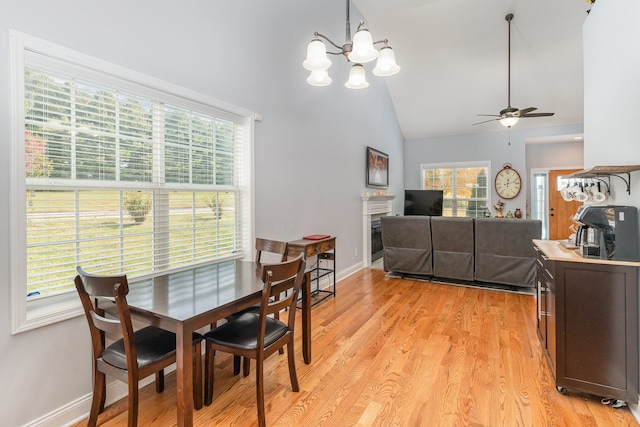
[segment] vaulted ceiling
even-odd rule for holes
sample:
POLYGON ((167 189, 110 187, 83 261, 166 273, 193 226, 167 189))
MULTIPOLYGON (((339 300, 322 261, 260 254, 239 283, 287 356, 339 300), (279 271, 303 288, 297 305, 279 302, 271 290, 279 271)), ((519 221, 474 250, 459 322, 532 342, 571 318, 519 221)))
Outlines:
POLYGON ((504 17, 509 13, 514 13, 511 29, 511 105, 517 108, 538 107, 537 112, 556 112, 552 117, 520 119, 517 128, 583 123, 583 79, 582 28, 592 5, 583 0, 352 0, 354 4, 366 18, 367 25, 375 40, 388 38, 401 68, 400 73, 386 79, 405 139, 500 130, 504 128, 496 121, 475 126, 471 124, 486 119, 477 114, 496 114, 507 106, 508 48, 508 25, 504 17))

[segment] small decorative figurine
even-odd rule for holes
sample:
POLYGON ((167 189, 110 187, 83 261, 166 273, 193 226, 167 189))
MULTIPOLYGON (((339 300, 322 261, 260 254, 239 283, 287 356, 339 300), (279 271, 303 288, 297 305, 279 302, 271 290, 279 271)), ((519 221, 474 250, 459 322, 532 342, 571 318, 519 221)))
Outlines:
POLYGON ((493 206, 494 208, 497 212, 495 217, 498 218, 503 218, 502 210, 504 209, 504 202, 503 202, 500 200, 498 200, 493 206))

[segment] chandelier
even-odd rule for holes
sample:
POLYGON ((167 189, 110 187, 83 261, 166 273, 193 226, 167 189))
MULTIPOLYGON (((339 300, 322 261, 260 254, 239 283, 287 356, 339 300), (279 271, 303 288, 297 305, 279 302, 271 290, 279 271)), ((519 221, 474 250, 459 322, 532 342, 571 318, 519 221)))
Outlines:
POLYGON ((349 89, 364 89, 370 85, 366 80, 365 70, 362 64, 370 62, 377 58, 376 66, 373 70, 373 74, 377 76, 390 76, 399 73, 400 67, 396 64, 394 52, 386 39, 374 42, 370 33, 364 26, 364 21, 361 21, 352 40, 351 36, 350 13, 350 0, 346 0, 346 30, 345 43, 340 46, 327 37, 317 32, 314 33, 314 38, 307 47, 307 57, 302 66, 311 72, 306 82, 314 86, 328 86, 332 81, 328 74, 328 70, 332 63, 326 54, 339 55, 344 55, 348 62, 354 63, 350 70, 349 78, 345 85, 349 89), (337 52, 328 52, 322 38, 340 51, 337 52), (373 45, 381 43, 385 44, 378 51, 373 45))

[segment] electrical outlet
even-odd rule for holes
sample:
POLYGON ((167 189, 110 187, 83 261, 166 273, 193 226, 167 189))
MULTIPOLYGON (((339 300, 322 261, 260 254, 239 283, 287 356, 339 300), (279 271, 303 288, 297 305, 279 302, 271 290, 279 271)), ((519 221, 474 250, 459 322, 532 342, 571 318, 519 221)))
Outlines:
POLYGON ((354 248, 354 256, 357 257, 358 255, 358 249, 356 248, 354 248))

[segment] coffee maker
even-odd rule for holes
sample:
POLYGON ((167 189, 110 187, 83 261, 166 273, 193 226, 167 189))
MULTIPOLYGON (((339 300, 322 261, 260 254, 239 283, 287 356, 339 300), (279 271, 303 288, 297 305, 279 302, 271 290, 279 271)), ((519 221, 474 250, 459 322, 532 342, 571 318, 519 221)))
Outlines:
POLYGON ((580 223, 576 235, 576 246, 578 246, 578 253, 585 258, 596 258, 608 260, 631 261, 640 261, 640 245, 639 241, 637 208, 632 206, 582 206, 576 214, 575 219, 580 223))

